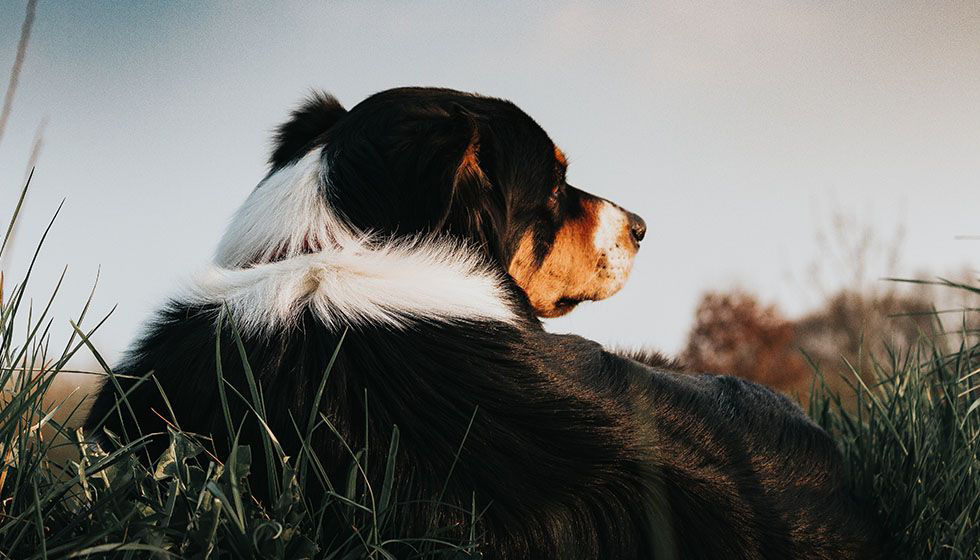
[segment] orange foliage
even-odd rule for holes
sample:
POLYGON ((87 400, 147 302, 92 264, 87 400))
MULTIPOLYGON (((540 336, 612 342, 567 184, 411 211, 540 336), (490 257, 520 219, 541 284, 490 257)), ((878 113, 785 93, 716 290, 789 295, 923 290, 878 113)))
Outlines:
POLYGON ((774 306, 763 306, 752 295, 739 291, 727 293, 709 293, 704 296, 697 309, 694 324, 682 359, 692 370, 734 375, 786 390, 797 385, 812 373, 795 344, 794 323, 782 316, 774 306))
POLYGON ((873 294, 844 290, 826 298, 819 307, 799 318, 789 319, 783 316, 776 307, 763 305, 751 294, 741 291, 706 293, 696 311, 693 327, 681 359, 691 371, 734 375, 765 384, 801 398, 808 393, 814 370, 804 357, 804 352, 824 375, 824 382, 831 387, 843 387, 847 379, 853 381, 852 367, 868 382, 875 364, 890 360, 889 348, 900 350, 910 348, 919 335, 934 336, 941 325, 934 324, 935 316, 930 314, 930 295, 922 291, 902 294, 895 291, 873 294))

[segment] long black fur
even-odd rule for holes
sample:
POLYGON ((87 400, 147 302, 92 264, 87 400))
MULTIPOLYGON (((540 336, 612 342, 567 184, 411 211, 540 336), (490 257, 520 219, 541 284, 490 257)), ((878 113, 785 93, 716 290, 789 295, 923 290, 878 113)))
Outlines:
MULTIPOLYGON (((292 419, 309 419, 314 392, 344 331, 349 328, 319 408, 348 442, 368 442, 369 455, 385 455, 393 425, 400 429, 399 483, 393 489, 408 525, 422 533, 432 524, 452 528, 445 538, 462 538, 474 499, 485 558, 636 559, 861 559, 877 557, 874 523, 846 492, 840 459, 833 442, 790 401, 758 385, 730 377, 677 374, 662 368, 675 364, 653 353, 626 358, 580 337, 545 333, 516 283, 511 285, 518 322, 415 320, 409 328, 358 324, 330 328, 308 309, 297 324, 265 334, 243 333, 249 364, 264 392, 269 424, 288 454, 295 456, 301 444, 292 419), (432 509, 439 497, 448 507, 432 509)), ((504 263, 514 246, 513 232, 546 218, 517 208, 505 216, 496 204, 526 204, 536 193, 506 191, 490 195, 499 201, 478 200, 477 184, 453 184, 449 174, 478 129, 486 178, 498 185, 519 179, 531 186, 537 154, 536 125, 510 104, 441 90, 398 90, 379 95, 347 115, 368 112, 360 121, 341 117, 329 131, 312 132, 333 116, 309 117, 316 122, 282 129, 276 165, 296 157, 296 147, 319 138, 331 166, 334 201, 356 226, 405 234, 432 228, 482 243, 489 259, 504 263), (431 112, 424 126, 412 127, 419 113, 431 112), (442 191, 422 193, 424 181, 442 191)), ((219 306, 191 306, 175 300, 161 311, 118 369, 132 376, 154 375, 168 395, 180 428, 204 434, 226 433, 217 395, 215 344, 219 306)), ((154 383, 125 387, 141 431, 164 430, 165 409, 154 383)), ((114 408, 116 393, 106 386, 94 406, 87 428, 94 438, 103 424, 116 433, 135 430, 134 422, 114 408)), ((322 428, 313 434, 312 445, 335 484, 342 480, 350 457, 334 435, 322 428)), ((227 319, 220 333, 223 375, 243 394, 247 394, 244 369, 227 319)), ((243 425, 242 443, 259 444, 263 430, 253 418, 243 425)), ((384 475, 380 460, 371 463, 367 477, 378 487, 384 475)), ((222 435, 214 440, 220 451, 228 451, 222 435)), ((247 411, 232 398, 236 417, 247 411)))
POLYGON ((274 135, 274 149, 270 158, 271 172, 279 169, 295 161, 315 146, 325 132, 331 128, 347 112, 338 100, 331 95, 321 91, 313 91, 310 95, 290 116, 289 120, 277 128, 274 135))

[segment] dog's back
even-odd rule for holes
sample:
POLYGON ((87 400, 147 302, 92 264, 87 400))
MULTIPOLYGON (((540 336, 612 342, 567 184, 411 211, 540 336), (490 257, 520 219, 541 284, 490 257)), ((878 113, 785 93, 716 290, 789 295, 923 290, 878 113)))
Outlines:
POLYGON ((760 385, 729 376, 679 374, 636 364, 621 365, 635 380, 640 395, 646 386, 650 395, 648 406, 654 428, 652 461, 663 469, 664 491, 671 506, 671 518, 680 558, 785 558, 856 559, 877 558, 880 553, 880 532, 866 506, 855 501, 848 489, 839 451, 829 435, 813 423, 793 401, 760 385))

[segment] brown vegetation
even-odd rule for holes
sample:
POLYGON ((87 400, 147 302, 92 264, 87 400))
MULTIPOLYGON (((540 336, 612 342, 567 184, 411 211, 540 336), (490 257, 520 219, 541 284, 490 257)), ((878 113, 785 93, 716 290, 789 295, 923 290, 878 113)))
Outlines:
POLYGON ((794 324, 783 316, 775 306, 765 306, 749 293, 737 290, 725 293, 712 292, 704 295, 696 311, 694 323, 681 360, 695 371, 730 374, 764 383, 786 391, 795 386, 808 375, 809 368, 794 345, 794 324))
MULTIPOLYGON (((830 230, 816 232, 820 253, 807 270, 807 292, 817 295, 817 303, 812 310, 796 318, 787 317, 777 306, 764 304, 754 295, 741 289, 708 292, 702 297, 681 359, 691 370, 734 375, 759 382, 804 399, 809 395, 815 369, 820 371, 831 390, 856 381, 855 372, 870 383, 877 365, 889 371, 892 360, 905 359, 894 355, 891 349, 912 348, 921 336, 943 346, 941 334, 949 330, 964 331, 968 343, 980 332, 980 319, 967 311, 980 307, 977 296, 966 290, 938 290, 934 285, 880 280, 881 276, 899 276, 904 232, 900 226, 889 239, 882 240, 869 225, 839 211, 832 216, 830 230)), ((963 282, 970 284, 976 274, 963 273, 963 282)))
POLYGON ((783 391, 800 394, 807 392, 816 366, 832 386, 842 377, 852 376, 851 367, 858 372, 870 373, 874 362, 888 361, 888 348, 909 348, 921 335, 930 336, 940 327, 933 323, 931 300, 923 289, 902 293, 894 289, 877 295, 845 290, 831 296, 817 309, 797 319, 786 318, 775 305, 762 305, 754 295, 736 290, 724 293, 710 292, 703 297, 696 311, 695 319, 682 360, 695 370, 730 374, 766 384, 783 391))

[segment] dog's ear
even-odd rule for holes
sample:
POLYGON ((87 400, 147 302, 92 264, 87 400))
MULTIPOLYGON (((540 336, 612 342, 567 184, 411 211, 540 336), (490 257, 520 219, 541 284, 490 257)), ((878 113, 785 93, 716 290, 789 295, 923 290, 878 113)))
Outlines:
POLYGON ((347 112, 336 98, 322 91, 315 90, 291 114, 289 120, 277 127, 273 141, 273 150, 270 160, 271 171, 275 171, 300 158, 317 144, 318 140, 347 112))
POLYGON ((473 115, 458 105, 446 107, 417 107, 411 111, 394 115, 376 115, 371 128, 363 128, 355 134, 345 133, 333 136, 326 158, 330 185, 328 192, 332 205, 339 210, 358 228, 388 234, 447 233, 481 243, 491 240, 498 204, 489 203, 495 196, 488 165, 490 133, 473 115))
POLYGON ((473 219, 479 215, 479 202, 492 194, 492 186, 486 170, 490 151, 477 119, 460 107, 454 106, 449 110, 449 115, 438 133, 430 137, 434 140, 427 153, 423 147, 417 161, 423 171, 418 182, 421 197, 428 209, 425 213, 427 220, 426 229, 437 232, 442 231, 463 235, 472 234, 473 219))
POLYGON ((442 200, 436 201, 433 208, 441 208, 442 215, 431 224, 430 230, 445 233, 464 239, 481 247, 490 255, 502 261, 504 248, 502 238, 498 235, 506 221, 506 202, 501 190, 494 187, 493 164, 493 136, 489 127, 481 126, 480 122, 461 109, 453 116, 459 121, 460 130, 456 133, 468 138, 461 154, 451 157, 448 162, 453 176, 447 181, 442 200))

